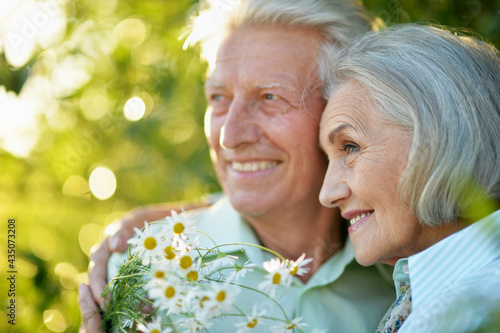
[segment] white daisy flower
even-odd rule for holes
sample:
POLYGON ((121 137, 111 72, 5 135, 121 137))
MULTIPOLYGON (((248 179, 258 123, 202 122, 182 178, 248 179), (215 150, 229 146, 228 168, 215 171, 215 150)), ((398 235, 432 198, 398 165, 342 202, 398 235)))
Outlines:
POLYGON ((185 328, 187 329, 182 332, 185 333, 197 333, 202 331, 202 329, 207 329, 211 327, 213 323, 203 323, 205 324, 200 323, 197 319, 192 317, 189 317, 179 322, 175 325, 180 327, 185 328))
POLYGON ((161 321, 161 317, 157 317, 154 321, 145 325, 143 324, 139 324, 137 325, 137 329, 144 333, 168 333, 172 332, 172 329, 168 327, 162 328, 161 321))
POLYGON ((213 297, 211 293, 198 287, 193 287, 186 295, 183 306, 183 312, 188 313, 193 313, 197 320, 203 323, 207 322, 208 318, 219 314, 218 309, 209 303, 211 297, 213 297))
POLYGON ((217 258, 211 261, 205 263, 201 271, 200 272, 203 276, 207 278, 211 278, 221 280, 226 280, 227 273, 225 269, 220 268, 236 268, 235 261, 239 257, 232 255, 228 255, 224 253, 220 252, 217 257, 217 258))
POLYGON ((168 243, 164 243, 161 250, 162 250, 162 254, 161 254, 163 259, 168 262, 173 262, 176 258, 177 260, 178 252, 179 252, 177 248, 173 246, 174 245, 170 242, 168 243))
POLYGON ((297 260, 293 261, 289 261, 290 274, 292 275, 296 275, 301 276, 309 272, 310 268, 305 268, 305 266, 309 264, 314 259, 310 258, 305 259, 305 253, 303 253, 297 260))
MULTIPOLYGON (((198 271, 201 265, 201 261, 197 258, 198 254, 197 253, 193 251, 194 252, 188 252, 180 253, 178 256, 176 261, 177 265, 177 272, 181 275, 187 278, 187 274, 196 271, 198 274, 198 271)), ((198 279, 194 280, 195 281, 198 279)))
POLYGON ((151 279, 157 279, 162 280, 164 279, 171 273, 172 269, 168 262, 164 261, 156 261, 158 262, 154 262, 151 266, 150 273, 151 279))
POLYGON ((154 233, 151 226, 146 222, 143 231, 137 228, 133 228, 138 236, 137 238, 129 239, 128 243, 136 246, 132 249, 132 253, 141 253, 142 257, 142 264, 147 265, 156 259, 157 256, 161 255, 161 245, 163 233, 154 233))
POLYGON ((280 285, 287 287, 289 287, 292 281, 292 275, 289 274, 289 270, 286 266, 286 262, 281 261, 277 258, 275 258, 263 263, 264 267, 268 273, 265 278, 265 280, 258 285, 258 289, 268 294, 270 298, 274 298, 278 287, 280 285))
POLYGON ((246 333, 248 332, 257 326, 263 325, 263 321, 261 317, 267 312, 264 310, 258 312, 257 306, 255 305, 254 304, 252 312, 250 315, 246 315, 246 321, 235 324, 235 327, 239 328, 237 332, 235 333, 246 333))
POLYGON ((182 306, 184 295, 184 289, 181 283, 181 281, 174 277, 170 277, 167 281, 158 281, 148 292, 149 297, 154 300, 154 307, 167 310, 167 315, 171 314, 175 314, 179 313, 182 306))
POLYGON ((184 278, 188 281, 193 282, 201 281, 205 279, 200 275, 200 267, 202 263, 202 262, 201 258, 197 258, 199 259, 187 269, 181 269, 180 273, 183 273, 182 276, 184 278))
POLYGON ((239 292, 239 290, 235 288, 228 284, 219 284, 212 287, 212 289, 208 291, 207 296, 208 300, 206 300, 206 306, 211 309, 213 308, 220 309, 227 311, 231 308, 239 292))
POLYGON ((186 218, 183 213, 181 217, 176 212, 172 210, 171 212, 171 216, 165 218, 168 224, 169 222, 174 239, 179 238, 183 239, 187 239, 191 234, 197 230, 197 226, 195 222, 191 219, 186 218))
POLYGON ((227 281, 232 281, 233 279, 237 281, 245 276, 247 272, 253 270, 253 268, 257 266, 249 260, 242 265, 244 266, 235 265, 235 271, 231 273, 232 274, 228 277, 227 281))
POLYGON ((224 253, 220 253, 216 259, 209 262, 206 264, 214 271, 215 271, 220 268, 225 267, 230 267, 235 265, 235 261, 239 258, 236 256, 232 255, 228 255, 224 253))
POLYGON ((300 330, 303 329, 308 325, 304 323, 301 323, 302 317, 299 317, 292 320, 292 321, 282 325, 279 325, 271 327, 272 332, 275 333, 282 333, 293 332, 295 328, 300 330))

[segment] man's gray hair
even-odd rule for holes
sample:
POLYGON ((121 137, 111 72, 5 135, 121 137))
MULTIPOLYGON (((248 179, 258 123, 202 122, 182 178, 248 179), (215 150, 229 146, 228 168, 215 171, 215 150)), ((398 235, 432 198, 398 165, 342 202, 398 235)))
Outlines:
POLYGON ((468 220, 483 216, 500 203, 500 60, 496 49, 485 42, 462 36, 434 27, 410 24, 390 28, 363 36, 350 47, 333 56, 326 90, 329 96, 338 85, 353 80, 361 85, 375 104, 375 111, 384 122, 401 126, 411 132, 412 140, 408 163, 400 183, 401 200, 409 200, 413 211, 423 224, 435 226, 461 219, 468 220))
POLYGON ((202 0, 200 4, 200 11, 193 19, 191 25, 191 32, 186 40, 185 46, 200 43, 202 48, 202 57, 208 61, 212 68, 214 64, 216 52, 220 42, 230 31, 249 26, 260 26, 264 27, 275 26, 290 28, 308 28, 321 33, 325 38, 325 44, 333 48, 342 47, 355 37, 381 25, 381 20, 376 20, 368 13, 360 0, 296 0, 292 1, 286 0, 202 0))

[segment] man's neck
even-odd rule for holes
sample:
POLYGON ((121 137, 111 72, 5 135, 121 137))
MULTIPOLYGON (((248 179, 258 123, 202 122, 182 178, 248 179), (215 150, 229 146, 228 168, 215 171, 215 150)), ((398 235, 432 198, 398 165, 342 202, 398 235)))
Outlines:
POLYGON ((282 211, 259 216, 243 216, 253 227, 262 244, 263 245, 283 255, 286 259, 295 260, 303 253, 306 253, 306 257, 314 260, 309 264, 310 270, 307 275, 300 277, 303 282, 307 282, 326 260, 343 247, 345 240, 345 236, 342 231, 341 224, 341 219, 338 210, 326 208, 318 204, 308 210, 304 209, 298 209, 282 211))

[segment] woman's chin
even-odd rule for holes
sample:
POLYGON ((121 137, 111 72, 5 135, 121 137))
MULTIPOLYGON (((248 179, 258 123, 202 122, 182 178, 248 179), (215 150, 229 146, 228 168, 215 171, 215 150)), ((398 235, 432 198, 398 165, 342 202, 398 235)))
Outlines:
POLYGON ((358 263, 363 266, 370 266, 376 263, 378 261, 372 257, 360 254, 355 253, 355 258, 358 263))

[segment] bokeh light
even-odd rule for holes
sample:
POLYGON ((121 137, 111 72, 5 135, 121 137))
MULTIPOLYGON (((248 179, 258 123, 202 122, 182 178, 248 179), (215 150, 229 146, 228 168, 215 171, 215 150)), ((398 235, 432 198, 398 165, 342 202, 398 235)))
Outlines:
POLYGON ((78 276, 78 271, 75 266, 70 263, 66 262, 61 262, 56 265, 54 270, 55 274, 59 277, 60 283, 64 288, 69 289, 76 289, 78 285, 79 281, 78 276))
POLYGON ((89 89, 84 91, 81 97, 80 102, 80 106, 82 110, 84 117, 89 120, 93 121, 101 119, 110 112, 110 102, 105 90, 103 89, 89 89))
POLYGON ((67 326, 66 321, 64 317, 59 310, 55 309, 52 309, 44 311, 43 316, 44 323, 45 325, 50 331, 55 332, 63 332, 66 330, 67 326))
POLYGON ((18 95, 11 91, 7 91, 4 86, 0 86, 0 147, 18 157, 27 157, 35 146, 39 136, 39 129, 37 125, 39 115, 36 106, 36 101, 27 97, 26 94, 18 95))
POLYGON ((4 5, 5 1, 2 2, 2 11, 4 15, 0 15, 2 23, 0 28, 0 40, 5 39, 5 55, 8 62, 15 67, 20 67, 26 64, 36 51, 37 45, 46 48, 60 41, 64 36, 66 25, 66 15, 61 1, 42 1, 24 0, 22 1, 14 1, 5 10, 4 5))
POLYGON ((84 177, 77 175, 71 175, 65 182, 62 189, 63 194, 67 196, 72 196, 86 198, 90 198, 90 189, 88 184, 84 177))
POLYGON ((89 255, 90 250, 92 246, 98 243, 102 234, 102 226, 98 224, 94 223, 90 223, 82 226, 78 234, 78 238, 80 247, 83 253, 89 255))
POLYGON ((104 200, 110 198, 114 193, 116 189, 117 184, 115 175, 110 169, 103 167, 96 167, 92 172, 89 178, 89 183, 90 189, 93 195, 99 199, 104 200))
POLYGON ((132 121, 137 121, 141 119, 144 115, 146 110, 146 105, 143 100, 139 97, 136 96, 131 98, 125 103, 124 108, 124 114, 127 120, 132 121))
POLYGON ((139 19, 135 18, 129 18, 120 22, 115 28, 113 32, 114 36, 123 44, 130 47, 136 47, 143 43, 147 36, 147 29, 144 22, 139 19))

